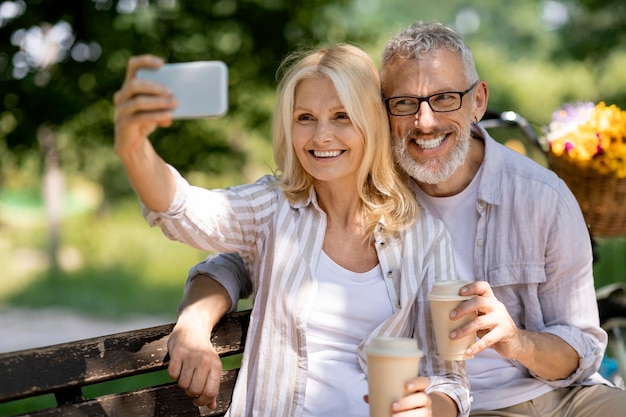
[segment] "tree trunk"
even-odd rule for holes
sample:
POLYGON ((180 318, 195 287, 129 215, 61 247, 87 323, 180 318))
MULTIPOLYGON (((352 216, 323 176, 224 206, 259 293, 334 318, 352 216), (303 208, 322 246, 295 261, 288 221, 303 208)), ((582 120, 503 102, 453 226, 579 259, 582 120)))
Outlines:
POLYGON ((51 276, 55 276, 59 271, 59 252, 61 237, 60 227, 61 227, 62 210, 64 190, 64 177, 60 165, 60 159, 55 134, 52 128, 48 127, 40 127, 38 131, 38 139, 44 158, 43 185, 43 197, 48 225, 48 238, 47 253, 49 264, 49 269, 51 276))

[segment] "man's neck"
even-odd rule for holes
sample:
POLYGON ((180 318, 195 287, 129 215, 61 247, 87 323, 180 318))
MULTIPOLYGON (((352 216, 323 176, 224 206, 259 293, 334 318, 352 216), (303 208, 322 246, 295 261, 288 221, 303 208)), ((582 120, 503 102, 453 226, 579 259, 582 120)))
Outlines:
POLYGON ((481 166, 484 156, 484 149, 485 145, 483 139, 472 136, 472 140, 467 157, 463 165, 447 180, 443 182, 435 184, 430 184, 419 182, 417 183, 423 191, 429 195, 435 197, 448 197, 460 193, 469 185, 481 166))

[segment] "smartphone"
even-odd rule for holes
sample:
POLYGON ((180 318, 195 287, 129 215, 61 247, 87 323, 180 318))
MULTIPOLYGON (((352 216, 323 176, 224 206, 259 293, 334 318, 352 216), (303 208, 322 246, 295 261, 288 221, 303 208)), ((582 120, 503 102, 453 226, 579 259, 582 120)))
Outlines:
POLYGON ((173 119, 193 119, 211 117, 220 117, 226 114, 228 107, 228 69, 225 63, 220 61, 196 61, 190 62, 165 64, 157 69, 140 68, 137 72, 137 77, 157 82, 170 88, 178 103, 172 114, 173 119))

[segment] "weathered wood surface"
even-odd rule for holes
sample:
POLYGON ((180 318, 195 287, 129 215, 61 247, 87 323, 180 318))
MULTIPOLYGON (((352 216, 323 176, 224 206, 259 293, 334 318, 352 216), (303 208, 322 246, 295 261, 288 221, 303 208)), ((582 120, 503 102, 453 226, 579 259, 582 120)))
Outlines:
POLYGON ((185 395, 183 390, 174 383, 139 390, 127 393, 109 395, 82 402, 57 407, 21 415, 20 417, 128 417, 156 416, 183 417, 209 416, 213 417, 224 416, 229 406, 238 370, 231 370, 223 373, 221 383, 217 409, 211 410, 206 407, 198 407, 194 406, 191 399, 185 395))
MULTIPOLYGON (((30 416, 183 416, 218 416, 223 414, 229 405, 237 370, 226 372, 222 376, 219 410, 212 411, 207 408, 194 407, 183 391, 174 384, 146 388, 128 393, 113 394, 90 400, 83 399, 82 387, 89 385, 165 369, 168 363, 167 342, 174 324, 169 324, 150 328, 142 329, 39 348, 0 354, 0 403, 51 393, 55 394, 59 407, 30 414, 30 416)), ((221 357, 242 353, 244 347, 250 311, 228 314, 215 328, 212 337, 213 343, 221 357)))

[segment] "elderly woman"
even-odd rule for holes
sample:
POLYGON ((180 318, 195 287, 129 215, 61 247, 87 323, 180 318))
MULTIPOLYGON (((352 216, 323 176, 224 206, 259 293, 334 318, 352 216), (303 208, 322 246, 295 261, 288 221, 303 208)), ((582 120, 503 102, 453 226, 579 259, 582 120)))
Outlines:
MULTIPOLYGON (((389 406, 390 410, 451 416, 467 415, 469 408, 468 386, 461 362, 445 362, 436 356, 429 308, 424 298, 435 280, 455 279, 449 236, 442 224, 420 209, 406 181, 393 163, 386 110, 380 96, 380 85, 376 67, 367 54, 355 46, 341 45, 306 52, 290 58, 279 86, 273 126, 273 139, 276 174, 263 177, 255 183, 219 190, 207 190, 191 186, 156 154, 147 136, 159 126, 169 126, 175 101, 163 86, 134 77, 139 67, 158 67, 161 62, 153 56, 131 57, 126 81, 114 99, 116 107, 115 149, 141 202, 148 222, 161 228, 168 237, 207 251, 236 252, 242 257, 252 281, 254 304, 246 346, 229 416, 368 416, 366 366, 363 349, 374 336, 412 336, 425 354, 419 373, 424 377, 412 382, 410 395, 389 406)), ((194 324, 181 316, 172 336, 170 374, 198 404, 214 406, 221 367, 213 357, 188 355, 195 340, 207 338, 219 314, 210 316, 208 326, 194 324)))

